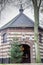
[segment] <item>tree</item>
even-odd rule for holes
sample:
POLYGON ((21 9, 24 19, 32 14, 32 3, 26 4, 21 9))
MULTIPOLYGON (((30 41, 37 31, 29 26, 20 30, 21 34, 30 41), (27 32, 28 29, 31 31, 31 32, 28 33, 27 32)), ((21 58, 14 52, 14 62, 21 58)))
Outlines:
POLYGON ((12 45, 11 45, 10 58, 12 63, 20 63, 22 60, 23 50, 22 52, 22 47, 18 41, 17 40, 19 39, 15 38, 13 41, 12 45))
POLYGON ((34 9, 34 21, 35 19, 34 26, 34 41, 36 54, 36 62, 41 62, 41 60, 39 48, 39 43, 38 38, 38 34, 39 22, 39 12, 42 0, 32 0, 33 5, 34 9))

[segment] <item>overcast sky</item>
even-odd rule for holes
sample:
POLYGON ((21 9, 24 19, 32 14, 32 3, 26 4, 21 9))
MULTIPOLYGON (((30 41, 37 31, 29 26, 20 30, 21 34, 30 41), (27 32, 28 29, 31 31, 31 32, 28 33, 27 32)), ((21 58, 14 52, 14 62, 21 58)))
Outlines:
MULTIPOLYGON (((0 27, 1 27, 11 20, 21 12, 18 11, 20 10, 16 8, 11 6, 7 6, 2 12, 0 23, 0 27)), ((31 19, 34 21, 34 19, 33 12, 31 8, 24 10, 24 14, 25 14, 31 19)), ((43 23, 42 18, 43 20, 43 15, 42 17, 43 13, 41 16, 40 14, 40 19, 42 23, 41 24, 43 23)), ((42 26, 43 28, 43 25, 41 25, 42 26)))

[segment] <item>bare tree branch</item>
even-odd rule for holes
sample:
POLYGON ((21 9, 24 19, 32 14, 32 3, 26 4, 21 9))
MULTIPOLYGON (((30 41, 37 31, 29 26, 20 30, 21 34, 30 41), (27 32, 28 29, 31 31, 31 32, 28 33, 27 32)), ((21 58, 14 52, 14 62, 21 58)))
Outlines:
POLYGON ((36 6, 37 6, 37 0, 32 0, 33 5, 36 6))
POLYGON ((40 0, 39 5, 39 10, 40 8, 40 7, 42 0, 40 0))
POLYGON ((34 0, 32 0, 32 1, 34 5, 34 0))

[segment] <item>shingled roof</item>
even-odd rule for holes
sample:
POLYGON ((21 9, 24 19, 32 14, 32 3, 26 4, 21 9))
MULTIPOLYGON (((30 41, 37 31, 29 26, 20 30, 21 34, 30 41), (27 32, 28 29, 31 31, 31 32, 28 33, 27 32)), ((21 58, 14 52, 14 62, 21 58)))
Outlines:
POLYGON ((26 27, 34 27, 34 22, 23 13, 23 10, 21 5, 21 9, 18 11, 20 11, 19 15, 18 15, 5 25, 0 29, 3 29, 15 27, 17 28, 18 27, 23 27, 21 28, 26 27))

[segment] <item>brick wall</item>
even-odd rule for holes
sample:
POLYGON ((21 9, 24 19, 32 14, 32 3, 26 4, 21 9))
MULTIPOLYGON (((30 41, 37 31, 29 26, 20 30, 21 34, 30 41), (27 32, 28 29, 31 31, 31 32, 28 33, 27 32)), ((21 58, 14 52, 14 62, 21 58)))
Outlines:
MULTIPOLYGON (((0 44, 0 58, 9 58, 10 56, 9 57, 9 52, 11 45, 11 43, 10 43, 14 37, 18 37, 20 42, 21 42, 21 44, 25 44, 29 45, 31 49, 30 48, 31 58, 31 62, 35 62, 35 51, 34 38, 34 32, 33 28, 16 28, 18 29, 14 28, 7 28, 9 29, 2 30, 0 33, 0 41, 1 39, 0 44), (3 43, 2 44, 3 38, 2 36, 4 33, 8 34, 7 35, 7 42, 3 43), (23 35, 25 39, 25 41, 23 41, 23 35), (24 43, 24 42, 25 42, 26 43, 24 43)), ((40 49, 40 53, 42 60, 43 58, 43 43, 39 43, 40 49)), ((42 32, 38 31, 42 34, 43 34, 43 30, 42 32)))

